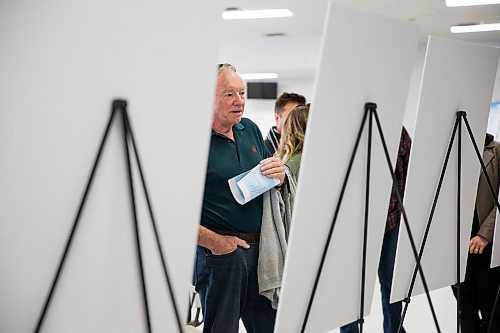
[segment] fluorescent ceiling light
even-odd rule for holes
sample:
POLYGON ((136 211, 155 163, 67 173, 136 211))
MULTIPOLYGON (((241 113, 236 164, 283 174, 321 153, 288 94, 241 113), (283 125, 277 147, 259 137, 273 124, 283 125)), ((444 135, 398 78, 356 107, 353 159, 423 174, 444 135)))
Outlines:
POLYGON ((244 74, 240 74, 241 78, 245 80, 252 80, 271 79, 276 79, 278 78, 278 74, 274 73, 242 73, 244 74))
POLYGON ((222 13, 222 17, 226 20, 245 19, 272 18, 289 17, 293 16, 293 12, 287 9, 267 9, 265 10, 227 10, 222 13))
POLYGON ((448 7, 469 6, 483 5, 500 4, 500 0, 446 0, 446 4, 448 7))
POLYGON ((492 31, 496 31, 500 30, 500 23, 493 23, 491 24, 486 24, 468 25, 454 26, 450 27, 450 31, 453 33, 460 33, 479 32, 492 31))

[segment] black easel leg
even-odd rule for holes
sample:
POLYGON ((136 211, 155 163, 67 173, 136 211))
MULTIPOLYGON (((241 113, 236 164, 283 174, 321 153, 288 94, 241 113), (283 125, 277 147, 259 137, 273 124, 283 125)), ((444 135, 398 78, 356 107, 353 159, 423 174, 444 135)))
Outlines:
MULTIPOLYGON (((498 201, 498 198, 493 187, 491 180, 488 175, 486 168, 482 159, 482 156, 479 150, 473 133, 469 123, 467 117, 466 113, 464 111, 463 119, 465 123, 468 133, 473 145, 476 155, 481 166, 482 172, 485 176, 491 195, 497 207, 497 212, 500 211, 500 205, 498 201)), ((496 296, 494 305, 492 310, 492 314, 489 322, 488 327, 487 333, 491 333, 492 324, 494 316, 493 316, 497 308, 500 296, 500 282, 499 285, 496 296)))
POLYGON ((128 117, 127 113, 124 113, 126 126, 128 132, 131 140, 138 169, 141 179, 144 192, 152 225, 155 236, 156 242, 162 265, 163 270, 170 296, 172 306, 174 310, 175 315, 179 333, 182 333, 183 330, 181 322, 177 304, 175 300, 174 292, 167 268, 163 248, 162 248, 158 230, 156 224, 152 206, 149 196, 144 174, 142 169, 142 165, 139 157, 139 153, 137 147, 133 133, 128 117))
POLYGON ((461 213, 461 166, 462 161, 461 157, 462 147, 461 140, 462 142, 462 125, 463 111, 459 111, 457 115, 459 123, 458 122, 457 153, 457 182, 458 186, 457 191, 457 210, 456 223, 457 227, 456 232, 456 250, 457 260, 456 264, 457 266, 456 270, 457 296, 457 333, 461 332, 460 331, 460 319, 461 315, 460 306, 461 301, 460 280, 460 267, 461 263, 460 242, 460 235, 461 213))
POLYGON ((368 128, 367 160, 366 169, 365 192, 365 205, 363 243, 362 258, 362 268, 361 285, 360 308, 359 317, 358 324, 359 322, 360 333, 363 333, 364 321, 364 307, 365 295, 366 273, 366 262, 367 244, 368 230, 369 208, 370 183, 371 165, 372 137, 372 123, 373 113, 375 109, 371 108, 370 110, 368 128))
POLYGON ((109 119, 102 139, 86 186, 71 230, 67 241, 54 278, 49 292, 46 299, 41 313, 38 319, 34 332, 39 333, 49 306, 62 271, 63 266, 67 257, 76 229, 77 229, 80 218, 82 212, 96 171, 99 163, 102 152, 108 136, 111 125, 117 110, 117 107, 114 102, 112 106, 112 111, 109 119))
POLYGON ((369 108, 365 104, 365 111, 363 117, 357 136, 354 148, 351 155, 349 163, 343 183, 339 198, 336 206, 334 214, 325 245, 318 269, 310 298, 301 329, 301 333, 304 333, 307 323, 319 281, 326 257, 335 225, 343 198, 352 167, 360 141, 364 126, 365 126, 366 119, 369 112, 369 108))
MULTIPOLYGON (((428 236, 435 211, 439 197, 444 178, 451 153, 457 130, 459 121, 458 116, 455 120, 455 122, 451 137, 449 142, 445 159, 441 172, 440 177, 436 191, 428 220, 424 234, 423 240, 420 248, 418 260, 421 261, 428 236)), ((413 290, 416 279, 417 271, 417 267, 415 267, 410 285, 409 291, 407 295, 406 303, 404 308, 402 318, 402 322, 403 322, 406 315, 409 304, 410 297, 413 290)), ((400 328, 402 326, 401 322, 400 328)))
MULTIPOLYGON (((427 283, 424 274, 423 270, 420 263, 421 257, 417 254, 417 250, 412 234, 411 230, 403 203, 402 194, 400 193, 398 184, 392 164, 383 132, 377 112, 374 112, 376 122, 378 131, 382 142, 386 159, 392 178, 394 184, 396 184, 395 189, 399 205, 400 205, 406 229, 407 229, 408 235, 413 253, 416 261, 416 266, 421 278, 427 298, 430 307, 437 332, 441 332, 437 318, 430 295, 427 283)), ((404 316, 406 312, 408 305, 406 301, 405 310, 398 329, 398 333, 400 333, 403 326, 404 316)), ((411 290, 410 292, 408 298, 411 296, 411 290)))
POLYGON ((120 110, 122 115, 123 123, 123 133, 124 147, 126 155, 127 168, 128 172, 130 197, 132 209, 134 226, 136 243, 137 257, 140 270, 141 279, 141 283, 143 295, 144 308, 147 324, 148 332, 151 332, 151 323, 149 311, 147 292, 146 283, 144 275, 144 270, 142 258, 140 238, 137 216, 136 207, 135 195, 132 172, 128 142, 128 137, 129 135, 127 123, 126 108, 126 103, 120 110))

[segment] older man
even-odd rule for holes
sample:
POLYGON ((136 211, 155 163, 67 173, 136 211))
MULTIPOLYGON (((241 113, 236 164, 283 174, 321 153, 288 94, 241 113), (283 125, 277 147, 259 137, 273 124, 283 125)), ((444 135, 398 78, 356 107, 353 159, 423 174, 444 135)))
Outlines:
POLYGON ((239 321, 241 317, 247 332, 269 333, 273 332, 276 313, 268 299, 259 294, 257 279, 257 264, 259 252, 259 241, 263 206, 262 195, 243 205, 238 204, 233 197, 228 185, 228 179, 249 170, 259 163, 263 165, 261 169, 263 174, 269 177, 278 179, 281 186, 285 177, 284 166, 278 158, 270 157, 258 128, 250 119, 242 118, 245 104, 245 85, 233 66, 224 64, 219 70, 217 79, 209 157, 207 169, 201 220, 193 281, 201 297, 204 317, 204 332, 238 332, 239 321))

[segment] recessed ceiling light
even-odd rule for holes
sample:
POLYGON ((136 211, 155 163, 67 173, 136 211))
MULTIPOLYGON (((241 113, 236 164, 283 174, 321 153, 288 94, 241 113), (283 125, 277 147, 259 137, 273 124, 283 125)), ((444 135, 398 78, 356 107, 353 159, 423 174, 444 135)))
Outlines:
POLYGON ((272 18, 291 17, 294 13, 287 9, 277 9, 255 10, 238 10, 230 9, 232 10, 227 10, 222 13, 222 17, 226 20, 247 19, 272 18))
POLYGON ((446 4, 448 7, 469 6, 483 5, 500 4, 500 0, 446 0, 446 4))
POLYGON ((278 74, 274 73, 241 73, 240 75, 242 79, 247 80, 253 80, 272 79, 276 79, 278 78, 278 74))
POLYGON ((495 31, 499 31, 500 29, 500 23, 493 23, 489 24, 484 24, 466 25, 462 25, 454 26, 450 27, 450 31, 453 33, 463 33, 478 32, 495 31))

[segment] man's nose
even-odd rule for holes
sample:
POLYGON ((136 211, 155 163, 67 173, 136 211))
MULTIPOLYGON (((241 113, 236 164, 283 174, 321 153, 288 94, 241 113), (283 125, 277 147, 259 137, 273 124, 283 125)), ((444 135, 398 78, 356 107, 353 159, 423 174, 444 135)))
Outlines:
POLYGON ((235 100, 234 104, 235 103, 237 105, 243 105, 245 101, 245 97, 241 95, 237 94, 235 100))

